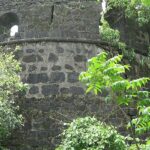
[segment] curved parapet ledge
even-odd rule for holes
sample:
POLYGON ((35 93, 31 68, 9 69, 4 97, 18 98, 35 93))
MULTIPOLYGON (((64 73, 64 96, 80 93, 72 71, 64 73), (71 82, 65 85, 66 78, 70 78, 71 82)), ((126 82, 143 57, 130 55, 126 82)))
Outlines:
POLYGON ((79 43, 92 44, 104 46, 106 46, 111 45, 106 42, 99 40, 86 39, 72 38, 50 38, 46 37, 44 38, 32 38, 26 39, 12 40, 1 42, 0 41, 0 46, 11 45, 16 44, 14 45, 20 44, 27 43, 31 43, 46 42, 57 42, 72 43, 79 43))
MULTIPOLYGON (((0 41, 0 46, 13 45, 17 45, 26 43, 30 43, 47 42, 54 42, 71 43, 78 43, 93 44, 102 48, 108 51, 110 51, 110 48, 115 51, 117 51, 121 53, 122 53, 122 50, 117 48, 118 47, 116 47, 111 43, 106 42, 101 40, 100 38, 98 39, 93 39, 77 38, 56 38, 48 37, 44 37, 42 38, 36 38, 20 39, 13 39, 1 42, 0 41)), ((136 54, 139 55, 143 55, 144 57, 148 57, 147 54, 143 54, 142 52, 138 51, 136 51, 136 54)), ((132 48, 127 46, 127 50, 129 50, 132 48)))

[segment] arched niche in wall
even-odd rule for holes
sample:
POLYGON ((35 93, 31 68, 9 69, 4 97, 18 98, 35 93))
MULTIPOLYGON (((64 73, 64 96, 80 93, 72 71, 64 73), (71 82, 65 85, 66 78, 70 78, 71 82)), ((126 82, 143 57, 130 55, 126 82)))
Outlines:
POLYGON ((1 40, 5 40, 3 39, 8 38, 11 36, 15 36, 15 33, 19 31, 18 30, 19 21, 18 17, 15 13, 9 12, 7 13, 6 13, 0 16, 0 34, 1 40))

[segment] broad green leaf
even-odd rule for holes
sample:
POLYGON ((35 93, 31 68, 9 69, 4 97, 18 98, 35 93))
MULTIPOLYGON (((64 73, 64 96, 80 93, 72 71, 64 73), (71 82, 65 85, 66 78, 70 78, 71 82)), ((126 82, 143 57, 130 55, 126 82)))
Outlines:
POLYGON ((150 0, 141 0, 144 5, 146 6, 150 6, 150 0))

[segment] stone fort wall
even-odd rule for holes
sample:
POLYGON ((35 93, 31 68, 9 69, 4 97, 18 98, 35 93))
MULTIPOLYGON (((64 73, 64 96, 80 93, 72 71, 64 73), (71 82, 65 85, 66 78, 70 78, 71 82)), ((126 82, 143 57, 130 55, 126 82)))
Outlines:
POLYGON ((71 0, 36 0, 31 1, 29 0, 21 1, 11 0, 13 1, 7 0, 4 1, 0 0, 0 18, 1 22, 0 24, 0 28, 5 27, 5 32, 1 33, 1 41, 8 38, 8 33, 10 28, 13 24, 17 24, 19 27, 19 32, 16 36, 15 39, 38 38, 48 37, 57 38, 82 38, 93 39, 99 38, 99 30, 98 28, 100 16, 99 13, 101 8, 100 4, 94 1, 90 0, 86 1, 87 0, 75 0, 77 1, 71 0))
POLYGON ((84 90, 84 86, 80 83, 78 79, 79 73, 86 69, 86 64, 87 60, 98 53, 102 51, 102 49, 93 44, 77 43, 53 42, 39 42, 37 43, 27 43, 21 44, 22 50, 18 52, 17 56, 22 63, 23 70, 21 74, 22 80, 26 83, 28 83, 30 87, 25 96, 22 94, 18 100, 22 113, 25 118, 25 122, 24 127, 15 131, 12 135, 7 144, 9 145, 11 150, 53 150, 58 143, 60 143, 60 135, 64 128, 65 128, 64 123, 69 122, 78 117, 92 116, 96 116, 100 119, 118 126, 121 131, 123 132, 124 121, 120 112, 119 111, 114 114, 110 115, 110 111, 117 110, 115 106, 111 105, 105 105, 104 100, 105 94, 97 97, 91 94, 85 95, 84 90))
MULTIPOLYGON (((25 119, 24 125, 21 129, 17 129, 8 140, 5 144, 8 145, 11 150, 53 150, 60 141, 60 137, 59 134, 63 131, 64 127, 63 122, 69 122, 74 118, 81 116, 88 116, 86 115, 96 116, 103 119, 107 111, 112 109, 110 105, 105 105, 104 102, 93 96, 84 94, 84 88, 78 79, 79 73, 86 69, 86 64, 87 60, 102 50, 95 44, 88 41, 91 40, 95 40, 99 39, 99 26, 100 10, 101 8, 99 4, 93 1, 74 1, 66 0, 62 1, 44 0, 33 1, 29 0, 24 1, 8 0, 0 1, 0 39, 5 48, 13 48, 18 44, 22 49, 15 55, 21 62, 23 68, 21 75, 23 82, 28 83, 30 88, 25 95, 20 95, 18 102, 22 113, 25 119), (10 28, 14 25, 18 25, 19 31, 14 38, 9 36, 10 28)), ((112 122, 117 125, 116 116, 112 116, 112 122)), ((122 120, 118 120, 120 125, 122 120)))
MULTIPOLYGON (((5 144, 9 146, 10 150, 54 150, 57 144, 60 143, 60 134, 65 127, 62 123, 67 122, 71 122, 73 118, 88 116, 86 115, 94 116, 107 122, 117 125, 120 131, 123 132, 124 120, 120 111, 113 105, 106 105, 103 100, 107 93, 104 94, 97 97, 90 94, 85 96, 84 87, 78 80, 78 76, 82 71, 86 69, 87 60, 101 51, 103 46, 99 38, 99 22, 101 9, 101 5, 93 0, 17 0, 0 0, 0 45, 2 45, 6 48, 13 48, 19 45, 22 49, 15 55, 21 62, 23 69, 21 75, 23 82, 28 83, 30 88, 25 95, 20 95, 18 102, 22 113, 25 119, 24 125, 21 129, 17 129, 8 140, 5 144), (9 36, 10 28, 14 25, 18 25, 19 31, 14 38, 9 36), (115 115, 110 113, 115 110, 116 110, 115 115)), ((136 69, 131 70, 135 73, 136 69)))

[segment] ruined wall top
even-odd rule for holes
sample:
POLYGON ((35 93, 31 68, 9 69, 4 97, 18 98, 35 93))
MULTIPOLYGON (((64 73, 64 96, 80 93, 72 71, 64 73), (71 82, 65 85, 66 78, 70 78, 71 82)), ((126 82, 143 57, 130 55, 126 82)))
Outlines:
POLYGON ((46 37, 61 38, 78 38, 91 39, 95 39, 99 38, 99 22, 101 7, 101 5, 95 1, 89 0, 88 1, 84 0, 0 0, 0 41, 5 41, 10 40, 10 30, 13 25, 18 25, 18 32, 14 38, 17 39, 40 38, 46 37))

